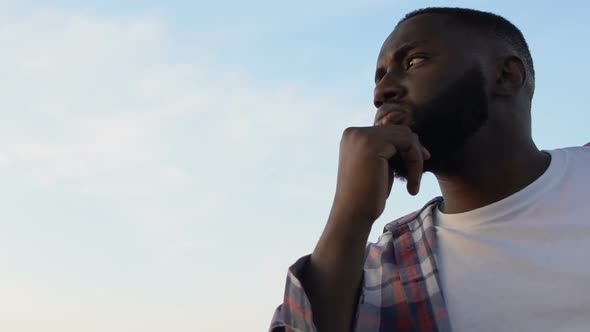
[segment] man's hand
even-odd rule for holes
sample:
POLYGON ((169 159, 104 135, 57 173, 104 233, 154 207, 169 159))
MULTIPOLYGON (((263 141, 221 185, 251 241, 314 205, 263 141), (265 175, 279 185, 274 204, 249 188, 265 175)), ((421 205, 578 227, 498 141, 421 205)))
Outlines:
POLYGON ((353 215, 360 220, 375 221, 383 212, 386 200, 391 192, 394 177, 388 161, 399 153, 405 162, 408 173, 407 189, 410 194, 414 195, 418 193, 423 172, 423 162, 430 157, 430 153, 422 146, 417 135, 411 131, 409 127, 402 125, 384 124, 379 126, 369 127, 352 127, 345 130, 341 141, 336 193, 333 208, 343 214, 353 215))
POLYGON ((313 253, 301 280, 312 305, 314 321, 319 331, 350 331, 361 286, 365 248, 372 224, 383 212, 386 200, 392 189, 394 175, 390 165, 390 159, 399 154, 405 162, 408 172, 408 192, 415 195, 419 190, 424 160, 430 158, 430 154, 421 144, 417 136, 407 126, 395 124, 394 116, 384 118, 375 127, 352 127, 345 130, 341 141, 336 191, 333 204, 326 227, 313 253))

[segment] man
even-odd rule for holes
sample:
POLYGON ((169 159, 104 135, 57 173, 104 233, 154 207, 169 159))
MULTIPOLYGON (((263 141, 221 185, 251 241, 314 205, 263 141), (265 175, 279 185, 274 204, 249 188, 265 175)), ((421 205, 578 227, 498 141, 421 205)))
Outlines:
POLYGON ((587 331, 590 327, 590 263, 590 205, 586 202, 590 189, 590 147, 578 147, 540 152, 531 138, 531 102, 534 90, 534 68, 527 44, 519 30, 506 20, 496 15, 467 9, 429 8, 408 14, 385 41, 378 57, 375 81, 374 103, 377 109, 374 127, 346 128, 341 141, 336 193, 326 227, 313 253, 300 259, 289 270, 284 301, 275 313, 270 331, 462 331, 587 331), (432 200, 419 211, 388 224, 377 243, 366 244, 372 224, 382 213, 395 177, 407 179, 407 191, 414 196, 419 191, 421 175, 426 171, 432 172, 438 180, 443 197, 432 200))

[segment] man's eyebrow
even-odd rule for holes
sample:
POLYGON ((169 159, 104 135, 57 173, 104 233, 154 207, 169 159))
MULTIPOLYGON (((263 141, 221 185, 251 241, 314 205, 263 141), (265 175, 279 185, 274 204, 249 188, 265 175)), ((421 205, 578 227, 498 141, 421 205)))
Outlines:
POLYGON ((406 56, 408 52, 415 48, 422 46, 428 43, 428 41, 426 40, 416 40, 418 41, 414 41, 406 43, 400 46, 394 53, 393 57, 394 61, 398 61, 402 59, 406 56))
MULTIPOLYGON (((392 58, 394 62, 398 62, 402 59, 413 49, 424 45, 428 43, 428 40, 418 40, 403 44, 394 51, 392 58)), ((375 76, 375 82, 385 73, 385 69, 381 66, 379 66, 376 71, 375 76)))

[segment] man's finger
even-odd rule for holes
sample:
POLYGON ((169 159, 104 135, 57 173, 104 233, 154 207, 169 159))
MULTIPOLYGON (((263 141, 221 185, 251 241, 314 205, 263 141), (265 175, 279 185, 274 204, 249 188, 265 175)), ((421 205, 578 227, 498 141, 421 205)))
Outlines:
POLYGON ((387 198, 390 196, 395 178, 393 170, 390 165, 389 167, 388 178, 388 185, 387 198))
POLYGON ((418 138, 416 134, 412 134, 412 141, 408 149, 402 152, 402 156, 405 162, 408 174, 407 179, 407 188, 408 192, 412 195, 416 195, 419 191, 421 179, 423 172, 423 162, 424 164, 423 150, 418 138))
POLYGON ((412 195, 416 195, 419 191, 423 168, 424 159, 430 159, 430 152, 422 146, 417 135, 411 131, 410 127, 386 124, 384 125, 378 126, 380 134, 386 141, 396 147, 397 152, 400 153, 401 157, 404 161, 407 171, 407 190, 412 195))

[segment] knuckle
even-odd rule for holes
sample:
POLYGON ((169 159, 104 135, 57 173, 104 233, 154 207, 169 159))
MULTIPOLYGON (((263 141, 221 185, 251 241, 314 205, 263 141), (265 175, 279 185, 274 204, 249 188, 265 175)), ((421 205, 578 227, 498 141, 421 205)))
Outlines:
POLYGON ((345 129, 342 136, 343 136, 343 140, 344 139, 354 138, 354 137, 359 135, 359 131, 360 131, 358 127, 349 127, 345 129))
POLYGON ((368 133, 362 128, 356 127, 349 127, 344 130, 343 137, 354 140, 363 138, 368 137, 368 133))

